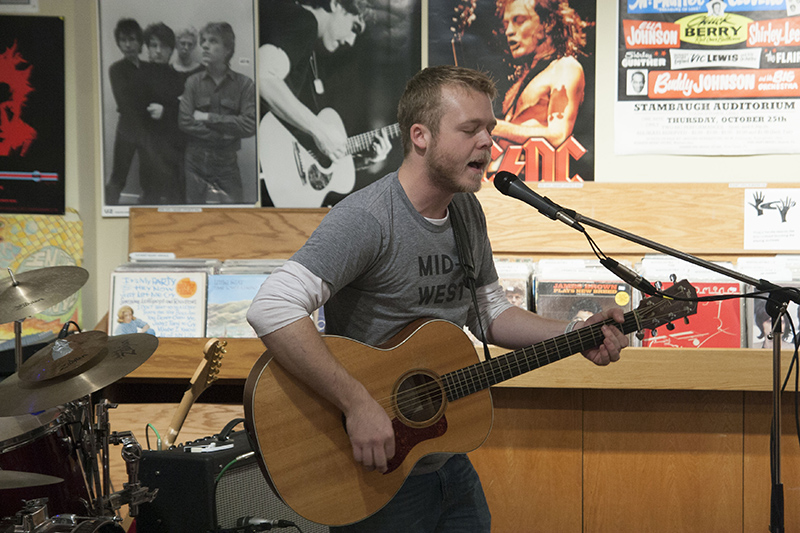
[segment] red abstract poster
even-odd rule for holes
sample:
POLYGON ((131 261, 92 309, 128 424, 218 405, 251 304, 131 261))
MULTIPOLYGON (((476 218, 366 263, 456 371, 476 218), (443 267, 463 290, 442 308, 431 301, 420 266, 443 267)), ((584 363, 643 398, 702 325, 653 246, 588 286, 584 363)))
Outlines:
POLYGON ((64 62, 64 27, 62 19, 55 17, 0 16, 0 213, 65 214, 64 62))

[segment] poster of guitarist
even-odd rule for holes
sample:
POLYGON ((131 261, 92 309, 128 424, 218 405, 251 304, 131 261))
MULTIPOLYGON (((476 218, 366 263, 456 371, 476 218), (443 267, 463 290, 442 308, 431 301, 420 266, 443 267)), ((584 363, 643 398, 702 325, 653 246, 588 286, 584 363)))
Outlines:
POLYGON ((487 172, 487 178, 502 170, 509 171, 528 181, 585 181, 594 179, 594 34, 595 2, 581 0, 472 0, 435 4, 441 12, 431 16, 430 64, 460 64, 489 72, 496 78, 503 97, 496 102, 495 109, 499 122, 493 133, 496 143, 493 151, 493 161, 487 172))
POLYGON ((379 178, 386 165, 399 163, 400 150, 396 148, 399 132, 394 117, 399 88, 419 67, 419 26, 411 23, 413 13, 419 13, 419 0, 391 1, 381 0, 259 0, 260 47, 258 51, 258 66, 262 116, 258 134, 262 205, 281 207, 316 207, 333 205, 346 195, 379 178))

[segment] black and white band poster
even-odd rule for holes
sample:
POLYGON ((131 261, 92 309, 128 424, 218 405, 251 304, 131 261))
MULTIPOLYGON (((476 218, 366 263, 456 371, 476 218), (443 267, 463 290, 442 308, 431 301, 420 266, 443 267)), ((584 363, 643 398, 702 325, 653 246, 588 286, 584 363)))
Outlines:
POLYGON ((58 17, 22 16, 0 16, 0 213, 35 214, 65 214, 65 108, 64 21, 58 17))
POLYGON ((184 0, 168 2, 153 0, 98 0, 101 83, 103 162, 103 217, 127 216, 130 206, 254 206, 258 199, 256 138, 257 118, 255 47, 255 5, 253 0, 184 0))
POLYGON ((498 122, 493 132, 494 145, 486 179, 491 179, 498 171, 508 171, 529 182, 581 182, 594 180, 595 33, 597 8, 594 0, 566 0, 559 2, 541 2, 529 0, 476 0, 466 1, 443 0, 429 3, 429 65, 451 64, 474 68, 486 72, 496 81, 499 93, 495 103, 495 112, 498 122))
POLYGON ((617 95, 615 114, 615 150, 617 154, 728 155, 800 154, 800 3, 796 0, 620 0, 617 95))

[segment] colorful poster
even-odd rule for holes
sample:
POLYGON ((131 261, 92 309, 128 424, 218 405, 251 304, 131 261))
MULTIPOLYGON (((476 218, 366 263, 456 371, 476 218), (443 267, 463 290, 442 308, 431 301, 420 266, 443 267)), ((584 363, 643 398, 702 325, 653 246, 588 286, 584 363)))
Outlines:
POLYGON ((200 0, 169 2, 142 0, 135 2, 120 0, 98 0, 100 57, 103 158, 103 216, 127 216, 130 206, 189 205, 210 206, 254 206, 258 199, 256 139, 257 116, 254 17, 254 0, 200 0))
MULTIPOLYGON (((57 266, 82 266, 83 252, 82 223, 76 213, 69 210, 67 216, 31 215, 14 215, 0 216, 0 269, 6 278, 9 267, 15 274, 57 266)), ((22 321, 22 346, 26 346, 48 342, 56 338, 63 326, 70 321, 75 322, 81 329, 91 329, 93 325, 88 325, 82 323, 81 290, 46 310, 22 321)), ((14 323, 0 324, 0 351, 15 349, 14 323)), ((46 292, 49 287, 35 287, 36 290, 46 292)))
POLYGON ((498 123, 493 133, 495 143, 487 176, 489 180, 497 171, 508 171, 527 181, 562 182, 594 181, 595 32, 596 2, 589 0, 573 0, 558 2, 535 2, 531 0, 476 0, 466 1, 444 0, 429 4, 429 65, 454 64, 478 69, 490 74, 497 82, 499 95, 494 104, 498 123))
POLYGON ((65 214, 65 121, 64 20, 56 17, 22 16, 0 16, 0 213, 65 214))
POLYGON ((618 81, 615 120, 615 149, 617 154, 741 155, 757 154, 800 153, 800 20, 797 2, 790 0, 700 1, 620 0, 619 7, 618 81))
POLYGON ((350 193, 399 168, 403 155, 396 115, 398 101, 407 81, 421 68, 421 4, 419 0, 376 0, 370 3, 358 2, 333 3, 333 10, 322 6, 328 2, 281 0, 259 0, 259 89, 262 116, 258 133, 259 155, 261 167, 261 202, 264 207, 317 207, 333 205, 350 193))

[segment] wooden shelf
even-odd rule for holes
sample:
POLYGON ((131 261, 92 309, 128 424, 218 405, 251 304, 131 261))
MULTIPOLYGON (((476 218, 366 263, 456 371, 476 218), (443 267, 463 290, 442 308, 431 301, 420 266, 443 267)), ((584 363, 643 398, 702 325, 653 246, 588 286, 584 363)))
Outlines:
MULTIPOLYGON (((606 367, 598 367, 578 355, 573 356, 510 380, 499 386, 549 388, 689 390, 772 391, 772 351, 757 349, 682 349, 660 348, 629 348, 624 350, 622 361, 606 367)), ((207 339, 179 338, 162 338, 154 355, 126 378, 189 380, 199 361, 207 339)), ((219 379, 245 381, 252 367, 265 350, 259 339, 227 339, 228 343, 219 379)), ((786 352, 782 356, 783 376, 788 371, 790 354, 786 352)), ((507 350, 497 347, 491 347, 492 356, 502 355, 507 350)))
MULTIPOLYGON (((742 255, 767 255, 778 251, 746 251, 742 250, 745 189, 724 184, 601 184, 590 182, 577 187, 539 187, 539 193, 580 214, 705 259, 734 261, 742 255)), ((628 348, 619 363, 600 369, 577 355, 510 381, 503 386, 546 388, 721 390, 767 391, 772 389, 772 358, 769 350, 628 348)), ((287 258, 300 248, 329 210, 325 209, 248 209, 226 208, 177 211, 133 207, 130 212, 129 251, 174 252, 177 257, 250 258, 287 258)), ((492 248, 496 254, 541 257, 591 257, 590 249, 582 236, 563 225, 543 218, 528 205, 500 194, 489 184, 477 194, 485 210, 492 248)), ((206 339, 160 339, 160 347, 147 362, 127 377, 139 379, 190 379, 199 361, 206 339)), ((244 380, 264 349, 259 339, 230 339, 220 378, 227 380, 244 380)), ((604 252, 618 259, 635 260, 651 250, 591 228, 586 228, 604 252)), ((783 356, 785 374, 790 356, 783 356)))

